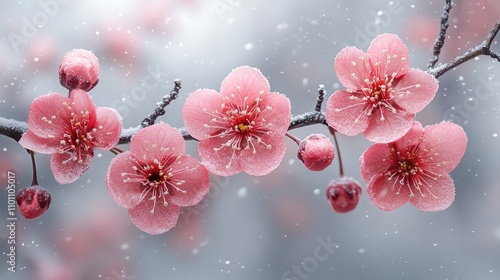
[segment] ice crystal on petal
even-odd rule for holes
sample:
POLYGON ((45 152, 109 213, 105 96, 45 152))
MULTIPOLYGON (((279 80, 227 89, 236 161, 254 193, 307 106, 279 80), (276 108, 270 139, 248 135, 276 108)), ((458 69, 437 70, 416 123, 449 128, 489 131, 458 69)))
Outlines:
POLYGON ((107 172, 106 181, 108 191, 117 204, 128 209, 131 220, 138 228, 150 234, 161 234, 174 227, 180 214, 180 207, 192 206, 198 204, 209 190, 209 175, 205 167, 195 159, 185 154, 185 143, 181 134, 175 129, 166 124, 155 124, 139 131, 131 139, 130 150, 119 154, 112 160, 107 172))
POLYGON ((465 152, 467 140, 466 135, 462 128, 456 124, 445 122, 423 128, 419 122, 414 122, 410 130, 401 138, 393 142, 385 144, 376 144, 368 148, 360 158, 362 178, 367 182, 367 193, 370 199, 378 208, 388 211, 396 209, 409 202, 422 211, 438 211, 443 210, 450 206, 454 199, 455 193, 454 183, 449 174, 458 164, 465 152))
POLYGON ((199 154, 203 162, 209 171, 218 175, 229 176, 243 171, 251 175, 265 175, 277 168, 285 153, 284 135, 288 129, 291 117, 291 109, 289 100, 284 95, 270 91, 269 84, 267 80, 258 69, 247 66, 235 68, 221 84, 220 93, 207 89, 200 89, 194 92, 187 98, 183 110, 183 118, 188 132, 199 141, 199 154))
POLYGON ((73 90, 69 98, 56 93, 45 94, 35 99, 31 105, 28 117, 28 131, 24 133, 19 142, 23 147, 39 153, 52 154, 51 161, 51 168, 57 182, 61 184, 71 183, 78 179, 90 166, 94 155, 94 148, 108 150, 118 143, 122 126, 120 117, 114 109, 108 108, 96 108, 94 104, 86 92, 82 90, 73 90))
POLYGON ((393 141, 404 135, 411 127, 415 114, 420 111, 432 101, 438 89, 438 81, 432 76, 419 69, 409 68, 408 51, 405 45, 395 34, 384 34, 375 38, 371 43, 366 54, 355 47, 346 47, 335 58, 334 67, 340 81, 347 89, 334 92, 327 102, 326 113, 327 123, 336 130, 348 136, 356 135, 363 132, 368 140, 379 143, 385 143, 393 141))

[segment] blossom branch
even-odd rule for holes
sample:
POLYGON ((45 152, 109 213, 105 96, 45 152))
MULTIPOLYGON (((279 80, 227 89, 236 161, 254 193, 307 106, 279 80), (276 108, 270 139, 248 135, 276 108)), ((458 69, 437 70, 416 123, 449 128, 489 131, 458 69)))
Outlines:
POLYGON ((175 83, 174 89, 171 90, 169 94, 164 96, 162 102, 158 102, 156 105, 155 111, 147 117, 141 123, 142 127, 146 127, 154 124, 157 118, 160 116, 165 114, 165 110, 164 108, 169 105, 171 101, 175 100, 178 97, 180 89, 182 88, 180 79, 176 79, 175 81, 174 79, 174 85, 175 83))
POLYGON ((28 126, 26 122, 23 122, 11 119, 7 119, 2 117, 0 117, 0 135, 4 135, 15 140, 15 141, 19 141, 21 138, 24 132, 28 131, 28 126))
MULTIPOLYGON (((491 50, 491 46, 496 36, 500 30, 500 21, 495 24, 492 29, 481 44, 473 48, 449 62, 435 66, 438 60, 445 39, 445 35, 448 25, 449 13, 451 9, 451 1, 446 0, 445 10, 441 19, 441 32, 435 43, 433 56, 429 62, 430 67, 428 68, 427 72, 437 78, 452 69, 480 55, 487 55, 500 62, 500 54, 491 50)), ((137 126, 122 130, 118 144, 125 144, 129 143, 132 136, 142 129, 155 123, 156 119, 160 116, 165 114, 165 107, 178 97, 181 86, 180 80, 174 80, 174 88, 169 94, 164 97, 162 102, 158 102, 154 112, 148 116, 137 126)), ((318 89, 319 97, 318 95, 316 106, 314 111, 308 112, 292 117, 288 130, 294 129, 311 125, 318 124, 327 125, 325 115, 321 112, 321 108, 325 92, 324 86, 320 85, 318 89)), ((0 117, 0 134, 19 141, 24 133, 28 130, 28 126, 26 122, 0 117)), ((179 130, 185 140, 197 140, 189 134, 185 128, 180 128, 179 130)))
POLYGON ((435 42, 433 54, 428 64, 428 68, 427 72, 437 78, 452 69, 462 64, 463 63, 481 55, 486 55, 492 57, 500 62, 500 54, 491 50, 491 44, 498 33, 500 29, 500 21, 495 24, 482 43, 450 61, 449 63, 439 64, 436 68, 435 66, 438 60, 442 48, 444 44, 446 31, 449 25, 449 16, 452 5, 450 0, 446 0, 443 14, 441 17, 441 26, 440 33, 435 42))
POLYGON ((437 39, 436 39, 433 50, 433 54, 428 64, 428 68, 431 68, 435 66, 439 59, 439 57, 441 50, 444 45, 446 32, 449 26, 449 17, 452 6, 451 0, 446 0, 444 11, 441 17, 440 32, 437 39))
POLYGON ((316 105, 315 110, 315 111, 319 112, 321 111, 321 107, 324 99, 325 92, 324 85, 322 84, 320 84, 318 90, 318 96, 316 105))

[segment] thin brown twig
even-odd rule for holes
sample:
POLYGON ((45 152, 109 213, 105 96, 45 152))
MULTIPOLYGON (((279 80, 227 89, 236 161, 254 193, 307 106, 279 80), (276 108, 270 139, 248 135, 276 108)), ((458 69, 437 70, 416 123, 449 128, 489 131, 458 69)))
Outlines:
POLYGON ((449 26, 449 17, 452 6, 451 0, 446 0, 443 13, 441 17, 440 32, 437 39, 436 39, 433 50, 433 54, 428 63, 428 68, 431 68, 435 66, 439 59, 439 56, 441 52, 441 50, 444 45, 446 32, 449 26))
POLYGON ((500 55, 497 53, 491 50, 491 46, 494 40, 500 29, 500 21, 494 25, 492 29, 488 34, 483 42, 479 45, 473 48, 449 62, 444 64, 440 64, 434 68, 430 68, 426 71, 437 78, 445 73, 450 70, 462 64, 463 63, 481 55, 487 55, 495 59, 500 62, 500 55))

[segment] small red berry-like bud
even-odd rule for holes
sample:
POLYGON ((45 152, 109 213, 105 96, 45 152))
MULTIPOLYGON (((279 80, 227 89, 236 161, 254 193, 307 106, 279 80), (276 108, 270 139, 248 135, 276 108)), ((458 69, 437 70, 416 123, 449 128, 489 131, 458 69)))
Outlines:
POLYGON ((79 89, 89 91, 96 86, 99 80, 99 62, 97 57, 90 51, 82 49, 75 49, 66 53, 63 58, 59 68, 59 78, 61 85, 70 90, 79 89))
POLYGON ((326 195, 334 211, 340 213, 345 213, 353 210, 357 206, 361 192, 361 188, 356 180, 352 178, 342 177, 340 179, 334 180, 330 183, 326 191, 326 195))
POLYGON ((335 153, 333 144, 325 135, 321 134, 311 134, 300 142, 299 146, 298 157, 304 164, 307 168, 313 171, 319 171, 323 170, 331 164, 334 158, 335 153))
POLYGON ((39 217, 48 210, 49 206, 51 202, 51 195, 47 190, 36 185, 28 187, 23 188, 16 194, 16 200, 18 207, 19 212, 27 219, 34 219, 39 217))

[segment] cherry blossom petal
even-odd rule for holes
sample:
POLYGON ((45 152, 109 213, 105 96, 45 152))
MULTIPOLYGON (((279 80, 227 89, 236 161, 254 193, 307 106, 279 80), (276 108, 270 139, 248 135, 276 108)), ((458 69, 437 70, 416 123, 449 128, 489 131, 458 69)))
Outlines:
POLYGON ((390 110, 384 109, 379 109, 380 110, 375 110, 373 115, 369 119, 369 124, 367 128, 364 133, 365 137, 370 141, 378 143, 386 143, 394 141, 403 136, 412 126, 415 115, 407 113, 404 111, 400 110, 396 113, 392 113, 390 110), (382 114, 382 110, 384 115, 384 120, 381 120, 382 114))
POLYGON ((172 203, 165 206, 161 203, 157 203, 154 209, 154 213, 150 212, 153 207, 153 200, 144 199, 136 206, 128 210, 132 222, 141 230, 152 235, 156 235, 164 233, 168 231, 176 225, 180 212, 180 207, 172 203))
POLYGON ((334 68, 340 82, 349 92, 353 92, 365 85, 364 79, 370 79, 372 71, 371 65, 370 58, 367 54, 355 47, 346 47, 339 52, 336 57, 334 61, 334 68))
POLYGON ((216 151, 213 149, 221 147, 227 143, 228 139, 219 137, 215 137, 213 138, 201 141, 200 142, 198 147, 199 155, 205 167, 213 174, 223 176, 230 176, 238 173, 243 170, 239 158, 240 153, 246 155, 250 152, 242 150, 238 151, 227 146, 223 148, 216 151))
POLYGON ((64 103, 69 103, 69 99, 57 93, 50 93, 37 97, 31 104, 28 117, 28 127, 30 131, 39 136, 44 138, 57 137, 61 136, 64 133, 65 121, 62 108, 64 103))
MULTIPOLYGON (((115 202, 122 207, 129 208, 135 207, 139 201, 142 190, 142 186, 140 182, 136 180, 134 180, 127 182, 123 180, 137 173, 137 171, 132 168, 136 164, 129 158, 133 157, 130 151, 121 153, 111 160, 106 176, 106 184, 108 191, 115 202)), ((137 178, 140 179, 139 174, 137 178)))
POLYGON ((373 74, 381 78, 385 75, 389 76, 395 74, 396 79, 397 78, 407 73, 409 66, 409 61, 408 50, 400 38, 393 34, 382 34, 373 39, 367 51, 374 65, 373 74))
POLYGON ((438 90, 439 85, 436 78, 419 69, 410 68, 401 81, 395 86, 393 96, 394 96, 393 101, 410 113, 417 113, 424 109, 434 98, 438 90))
POLYGON ((104 150, 108 150, 114 147, 119 142, 120 134, 122 129, 121 118, 117 111, 112 108, 98 107, 96 111, 97 120, 95 126, 96 131, 94 134, 94 141, 95 146, 99 148, 104 150))
POLYGON ((375 144, 370 147, 361 155, 360 160, 360 172, 361 176, 365 182, 370 182, 374 177, 378 177, 380 174, 384 174, 387 170, 393 163, 391 156, 391 152, 390 148, 388 144, 375 144))
POLYGON ((430 169, 447 173, 451 172, 459 163, 465 152, 467 144, 467 137, 462 127, 449 122, 442 122, 442 123, 426 127, 424 130, 424 138, 427 140, 421 145, 429 151, 428 160, 426 164, 430 169))
POLYGON ((284 95, 277 93, 273 93, 268 94, 264 94, 262 97, 264 106, 270 106, 270 109, 261 111, 260 118, 264 118, 267 122, 272 124, 272 130, 276 133, 283 135, 287 132, 290 124, 291 116, 291 107, 290 100, 284 95))
POLYGON ((215 122, 213 125, 210 121, 214 117, 213 114, 216 114, 222 110, 221 105, 223 104, 222 97, 220 94, 213 90, 207 89, 199 89, 189 95, 185 102, 182 113, 186 129, 195 139, 201 140, 206 139, 209 135, 216 134, 220 129, 215 122))
POLYGON ((70 98, 72 102, 71 105, 74 109, 76 114, 83 115, 88 111, 88 122, 87 127, 94 127, 96 120, 96 107, 91 98, 89 94, 85 91, 80 89, 70 91, 70 98))
POLYGON ((411 204, 420 210, 425 211, 439 211, 444 210, 450 206, 453 202, 455 197, 455 189, 454 185, 453 180, 448 174, 444 174, 435 181, 431 181, 431 187, 422 188, 422 193, 426 196, 423 196, 417 193, 410 199, 411 204))
POLYGON ((204 166, 200 164, 200 162, 191 156, 185 155, 180 157, 176 163, 174 163, 188 170, 176 173, 171 179, 172 183, 183 181, 181 184, 175 186, 179 188, 178 190, 174 187, 169 187, 171 202, 182 207, 192 206, 198 204, 204 197, 208 193, 210 181, 208 172, 204 166))
POLYGON ((61 184, 67 184, 72 183, 78 179, 86 170, 88 170, 93 159, 93 153, 81 153, 79 159, 75 160, 68 160, 74 155, 67 153, 54 153, 51 157, 50 163, 51 165, 51 169, 54 175, 56 181, 61 184))
POLYGON ((367 194, 372 203, 380 209, 387 211, 391 211, 399 208, 405 204, 410 200, 410 193, 408 187, 405 185, 401 186, 398 181, 394 180, 390 180, 385 176, 381 176, 379 177, 374 177, 367 187, 367 194))
POLYGON ((368 117, 365 112, 368 105, 359 98, 357 99, 351 99, 350 96, 357 96, 344 90, 333 92, 327 102, 326 109, 326 120, 329 126, 341 133, 348 136, 354 136, 366 130, 368 126, 368 117))
POLYGON ((423 135, 424 131, 424 130, 421 123, 417 121, 414 121, 411 127, 407 133, 396 141, 395 142, 396 148, 401 151, 408 147, 419 144, 421 140, 421 136, 423 135))
POLYGON ((284 140, 283 136, 273 135, 263 135, 261 140, 265 143, 273 143, 271 148, 267 149, 264 145, 257 143, 254 144, 256 151, 255 153, 250 151, 246 153, 242 153, 240 157, 242 164, 243 171, 250 175, 257 176, 261 176, 266 175, 277 168, 281 162, 285 153, 286 149, 286 144, 284 140), (276 139, 277 136, 280 139, 276 139))
POLYGON ((248 66, 240 66, 232 71, 223 81, 221 84, 220 94, 224 97, 226 96, 231 97, 231 93, 235 95, 237 105, 240 105, 244 104, 244 98, 248 98, 248 100, 254 100, 262 94, 270 92, 270 86, 268 81, 258 69, 248 66))
POLYGON ((46 154, 51 154, 57 152, 60 145, 57 140, 53 139, 48 139, 40 137, 35 134, 30 130, 24 133, 19 141, 20 145, 25 148, 39 153, 46 154))
POLYGON ((168 124, 163 123, 159 123, 142 129, 131 138, 130 151, 139 158, 144 159, 157 159, 159 160, 166 157, 166 155, 176 156, 185 152, 185 142, 182 136, 178 130, 169 126, 168 124))

